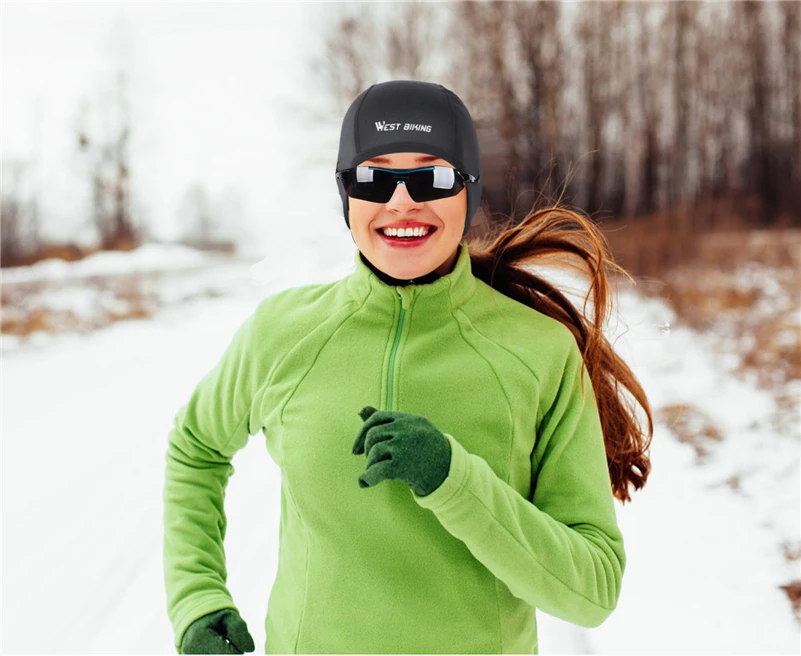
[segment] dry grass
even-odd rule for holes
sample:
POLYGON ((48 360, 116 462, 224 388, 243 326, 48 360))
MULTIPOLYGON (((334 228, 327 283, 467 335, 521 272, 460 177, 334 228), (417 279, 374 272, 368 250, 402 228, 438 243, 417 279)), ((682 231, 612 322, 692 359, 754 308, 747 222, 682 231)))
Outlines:
POLYGON ((699 408, 690 404, 672 404, 658 409, 655 414, 655 418, 664 422, 677 437, 680 442, 691 445, 695 450, 697 464, 703 464, 709 454, 708 446, 710 442, 721 442, 723 437, 720 431, 711 419, 699 408))
MULTIPOLYGON (((6 255, 0 264, 4 267, 29 266, 48 259, 59 259, 69 262, 79 261, 102 250, 98 246, 84 247, 71 243, 65 242, 63 243, 44 243, 39 248, 27 253, 6 255)), ((110 250, 129 251, 134 249, 137 245, 129 238, 117 240, 110 250)))
POLYGON ((704 201, 692 207, 682 205, 676 208, 633 219, 621 220, 600 219, 598 223, 611 243, 616 260, 641 281, 647 281, 652 278, 658 283, 667 272, 695 260, 703 251, 697 238, 701 235, 741 232, 747 231, 751 224, 747 218, 754 211, 755 199, 733 197, 726 199, 704 201))
MULTIPOLYGON (((628 225, 621 222, 603 225, 617 260, 637 279, 639 289, 648 294, 664 298, 676 313, 677 321, 698 330, 715 334, 718 349, 738 354, 738 363, 733 372, 737 376, 752 376, 760 387, 770 390, 778 405, 777 429, 797 436, 801 422, 801 401, 798 392, 801 381, 801 229, 785 225, 769 230, 751 228, 743 217, 753 213, 754 209, 743 199, 744 208, 731 205, 729 217, 718 207, 694 208, 695 218, 681 211, 676 216, 658 215, 628 225)), ((707 457, 709 445, 724 438, 713 422, 696 407, 687 403, 658 408, 656 415, 670 427, 679 440, 694 446, 699 464, 707 457)), ((801 625, 801 580, 794 579, 781 587, 790 602, 796 621, 801 625)), ((801 542, 782 544, 783 555, 789 562, 801 559, 801 542)), ((725 482, 735 490, 740 486, 736 475, 725 482)))
POLYGON ((118 321, 148 319, 165 303, 177 303, 203 298, 217 298, 227 293, 214 274, 208 276, 209 266, 205 264, 197 267, 181 270, 132 271, 110 274, 96 274, 73 279, 8 282, 0 285, 2 300, 1 333, 26 341, 28 337, 42 332, 52 334, 71 332, 87 333, 118 321), (206 280, 195 280, 197 274, 207 276, 206 280))
POLYGON ((714 333, 721 338, 720 347, 739 354, 739 364, 734 373, 742 376, 753 375, 760 386, 773 392, 788 425, 798 425, 799 399, 794 387, 801 381, 801 228, 749 229, 745 217, 753 212, 750 199, 742 198, 736 212, 731 201, 707 204, 691 210, 680 210, 676 216, 661 214, 626 223, 601 224, 611 243, 617 261, 638 279, 638 288, 646 294, 664 298, 676 313, 678 321, 696 330, 714 333), (730 216, 725 216, 726 207, 733 210, 730 216))
POLYGON ((112 280, 97 276, 87 285, 82 285, 82 301, 89 295, 93 295, 93 307, 88 313, 84 303, 76 304, 80 312, 70 308, 53 307, 48 299, 63 289, 68 296, 77 286, 62 285, 54 288, 51 282, 38 282, 16 285, 4 285, 2 291, 2 304, 3 308, 0 330, 2 334, 24 337, 41 331, 51 334, 69 332, 89 332, 121 320, 146 319, 152 315, 155 305, 155 300, 142 279, 133 276, 112 280))
POLYGON ((788 584, 779 586, 787 595, 791 603, 794 615, 797 623, 801 624, 801 580, 793 580, 788 584))
POLYGON ((741 357, 734 373, 742 376, 754 375, 759 386, 773 391, 782 411, 794 415, 798 412, 799 399, 791 384, 801 381, 801 230, 754 231, 702 236, 698 240, 699 250, 694 262, 666 273, 662 293, 674 309, 679 320, 698 330, 713 331, 724 339, 741 357))

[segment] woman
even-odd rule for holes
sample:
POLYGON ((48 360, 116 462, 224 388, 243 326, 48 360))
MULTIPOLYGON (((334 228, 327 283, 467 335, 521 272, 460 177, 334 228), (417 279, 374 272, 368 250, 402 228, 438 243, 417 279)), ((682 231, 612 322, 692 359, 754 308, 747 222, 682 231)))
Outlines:
POLYGON ((651 415, 644 391, 601 333, 607 305, 606 246, 594 225, 564 208, 535 212, 478 249, 464 239, 480 200, 481 171, 477 135, 467 109, 455 94, 438 84, 399 80, 372 85, 354 100, 343 121, 336 175, 347 225, 357 246, 354 272, 340 281, 289 288, 265 298, 234 336, 228 348, 176 416, 167 451, 164 559, 168 609, 178 651, 185 653, 241 653, 254 650, 253 640, 226 587, 224 493, 234 455, 260 430, 282 475, 279 565, 266 616, 266 653, 538 653, 535 608, 585 627, 599 626, 617 606, 625 564, 623 539, 616 521, 613 496, 627 501, 629 484, 642 488, 650 468, 646 440, 629 405, 617 396, 621 384, 646 411, 650 439, 651 415), (588 321, 556 289, 518 265, 556 254, 578 255, 589 269, 596 316, 588 321))

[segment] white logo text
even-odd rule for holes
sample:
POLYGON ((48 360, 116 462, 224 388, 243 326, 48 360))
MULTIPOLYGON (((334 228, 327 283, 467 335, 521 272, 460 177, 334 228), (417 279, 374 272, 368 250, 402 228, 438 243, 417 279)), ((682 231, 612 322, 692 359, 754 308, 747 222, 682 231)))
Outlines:
POLYGON ((393 131, 398 130, 431 132, 432 126, 428 125, 408 123, 388 123, 385 121, 376 121, 375 126, 377 131, 393 131))

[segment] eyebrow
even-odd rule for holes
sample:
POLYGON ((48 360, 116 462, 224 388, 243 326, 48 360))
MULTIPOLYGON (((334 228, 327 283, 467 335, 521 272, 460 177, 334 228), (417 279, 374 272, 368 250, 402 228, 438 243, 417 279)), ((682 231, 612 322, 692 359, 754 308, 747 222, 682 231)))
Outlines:
MULTIPOLYGON (((418 163, 428 162, 441 159, 440 157, 429 155, 424 155, 417 157, 415 161, 418 163)), ((376 156, 365 161, 381 164, 385 164, 391 162, 388 158, 381 156, 376 156)))

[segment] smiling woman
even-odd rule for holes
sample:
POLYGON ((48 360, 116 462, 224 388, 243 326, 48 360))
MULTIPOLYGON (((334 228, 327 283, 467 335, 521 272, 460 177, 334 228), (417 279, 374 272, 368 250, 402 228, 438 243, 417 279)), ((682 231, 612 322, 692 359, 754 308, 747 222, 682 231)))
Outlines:
POLYGON ((616 517, 613 498, 628 499, 628 486, 642 487, 649 470, 642 431, 628 401, 617 397, 622 385, 650 414, 642 388, 603 335, 609 260, 597 229, 573 212, 556 208, 533 213, 483 247, 473 247, 464 239, 481 198, 481 168, 476 131, 466 107, 456 95, 438 83, 399 80, 371 85, 354 100, 343 121, 336 175, 347 225, 357 246, 354 272, 339 281, 289 288, 264 299, 234 337, 225 354, 177 414, 168 449, 165 494, 165 582, 177 647, 217 654, 253 646, 225 583, 223 494, 234 454, 259 430, 282 473, 282 508, 278 570, 265 617, 266 653, 538 653, 536 609, 584 627, 598 626, 616 609, 627 557, 616 517), (577 257, 590 273, 595 317, 587 320, 559 291, 520 265, 555 253, 577 257))
MULTIPOLYGON (((417 202, 410 194, 407 183, 390 181, 395 188, 389 200, 383 204, 357 198, 350 198, 349 217, 352 238, 365 258, 375 267, 396 279, 413 280, 435 271, 438 276, 446 275, 453 269, 464 230, 467 203, 466 199, 467 191, 463 184, 458 194, 426 202, 417 202)), ((455 168, 450 162, 438 157, 416 153, 394 153, 386 156, 371 158, 360 163, 359 167, 383 166, 389 169, 413 170, 417 167, 419 174, 434 178, 433 171, 419 170, 422 166, 455 168)))

